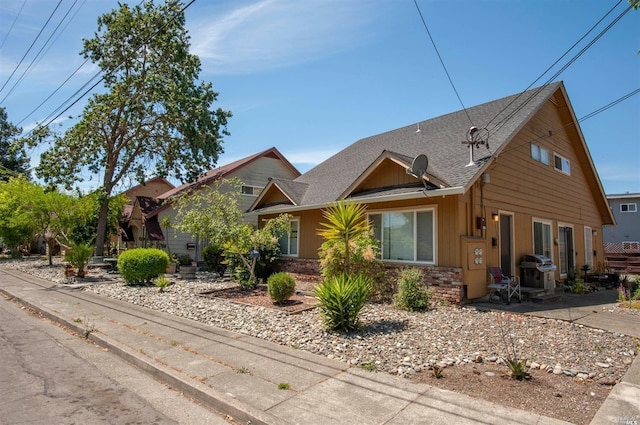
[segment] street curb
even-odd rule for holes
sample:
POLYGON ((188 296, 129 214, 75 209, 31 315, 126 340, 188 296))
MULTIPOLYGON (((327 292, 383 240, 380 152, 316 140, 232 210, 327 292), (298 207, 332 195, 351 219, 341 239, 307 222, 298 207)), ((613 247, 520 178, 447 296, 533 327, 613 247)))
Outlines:
MULTIPOLYGON (((228 415, 238 422, 254 425, 274 425, 278 424, 287 425, 288 423, 265 412, 257 409, 240 401, 225 393, 221 393, 194 380, 187 381, 175 373, 169 368, 148 357, 142 359, 137 352, 126 346, 113 341, 105 335, 101 335, 98 329, 86 335, 86 339, 111 352, 158 380, 187 395, 203 405, 228 415)), ((10 299, 35 311, 50 320, 70 330, 79 335, 85 335, 85 329, 56 315, 22 299, 0 288, 0 292, 10 299)))

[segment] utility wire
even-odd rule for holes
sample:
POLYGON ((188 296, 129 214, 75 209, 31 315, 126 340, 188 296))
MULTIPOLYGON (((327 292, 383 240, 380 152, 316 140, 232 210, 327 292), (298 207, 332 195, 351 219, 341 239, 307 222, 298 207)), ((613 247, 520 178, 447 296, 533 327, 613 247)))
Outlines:
POLYGON ((20 16, 23 9, 26 4, 27 0, 24 0, 20 9, 14 19, 10 27, 5 36, 0 44, 0 50, 3 47, 15 24, 20 16))
MULTIPOLYGON (((64 87, 69 80, 80 71, 80 70, 90 59, 85 59, 82 64, 75 69, 64 81, 35 108, 15 124, 18 126, 25 121, 32 115, 36 112, 50 99, 60 90, 64 87)), ((76 10, 73 16, 69 20, 63 29, 58 35, 52 44, 56 42, 61 33, 65 31, 68 26, 75 18, 86 2, 86 0, 83 0, 83 3, 76 10)))
POLYGON ((28 66, 23 72, 19 79, 16 81, 9 91, 0 102, 3 103, 11 94, 19 84, 23 81, 26 76, 31 70, 35 64, 41 57, 42 52, 49 46, 49 43, 69 14, 77 2, 79 0, 75 0, 73 4, 69 8, 58 24, 49 36, 38 52, 36 54, 28 66))
POLYGON ((599 114, 599 113, 603 112, 608 109, 637 94, 640 93, 640 87, 624 96, 586 115, 579 119, 578 122, 581 122, 599 114))
POLYGON ((441 64, 450 83, 470 123, 473 125, 473 121, 471 119, 463 102, 462 101, 460 96, 446 67, 428 27, 418 4, 416 0, 413 1, 417 9, 419 15, 422 21, 424 27, 427 33, 437 55, 441 64))
POLYGON ((529 140, 517 146, 512 147, 501 152, 501 154, 521 149, 541 140, 551 137, 559 131, 563 130, 570 127, 575 126, 577 122, 582 122, 587 120, 634 96, 640 93, 640 87, 630 92, 592 112, 576 120, 566 124, 534 139, 529 140))
MULTIPOLYGON (((100 75, 102 71, 98 71, 93 77, 50 114, 45 118, 46 124, 40 124, 36 127, 46 127, 50 125, 62 115, 94 89, 99 84, 106 78, 103 76, 94 84, 85 91, 74 101, 65 108, 63 110, 64 105, 71 101, 80 91, 86 87, 96 78, 100 75), (53 116, 57 111, 61 111, 57 115, 53 116)), ((184 12, 189 7, 197 0, 191 0, 188 4, 183 7, 180 12, 172 17, 172 21, 179 14, 184 12)), ((164 29, 164 25, 155 31, 150 37, 153 37, 164 29)), ((128 58, 125 58, 110 74, 114 73, 128 58)), ((134 53, 141 48, 143 44, 141 44, 131 53, 134 53)), ((142 42, 149 42, 149 39, 142 42)), ((36 129, 31 130, 32 132, 36 129)))
POLYGON ((22 63, 33 47, 44 30, 54 15, 58 8, 62 2, 62 0, 60 0, 51 14, 43 26, 40 30, 36 37, 20 61, 11 74, 5 82, 0 88, 0 92, 2 92, 15 73, 19 68, 22 63))
MULTIPOLYGON (((489 131, 490 133, 494 133, 503 126, 531 101, 536 96, 552 81, 554 80, 580 57, 627 13, 632 9, 633 5, 630 5, 622 12, 606 27, 599 33, 582 49, 575 55, 558 71, 552 76, 540 87, 536 90, 523 102, 506 116, 497 123, 489 131)), ((552 67, 574 47, 578 43, 576 43, 557 61, 550 67, 527 88, 502 109, 491 121, 492 121, 503 112, 525 92, 529 88, 537 81, 552 67)), ((584 35, 578 42, 582 40, 588 34, 607 16, 612 12, 613 8, 584 35)), ((620 1, 614 8, 622 2, 620 1)))

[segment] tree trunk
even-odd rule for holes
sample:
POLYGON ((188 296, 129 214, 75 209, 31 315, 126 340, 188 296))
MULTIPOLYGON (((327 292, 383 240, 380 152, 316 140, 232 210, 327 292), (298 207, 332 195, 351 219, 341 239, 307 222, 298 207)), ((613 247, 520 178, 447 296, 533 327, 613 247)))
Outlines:
POLYGON ((48 251, 47 254, 48 258, 49 266, 53 266, 52 260, 52 256, 53 250, 55 246, 56 240, 55 238, 47 238, 46 242, 47 242, 48 251))
POLYGON ((104 256, 104 250, 106 237, 108 216, 109 208, 109 195, 105 193, 103 198, 100 203, 97 227, 96 233, 95 250, 95 256, 104 256))

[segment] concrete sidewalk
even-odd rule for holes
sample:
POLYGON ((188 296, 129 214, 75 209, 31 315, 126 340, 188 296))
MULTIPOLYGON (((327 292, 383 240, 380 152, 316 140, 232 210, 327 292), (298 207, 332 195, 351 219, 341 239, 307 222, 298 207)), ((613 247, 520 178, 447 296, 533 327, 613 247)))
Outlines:
MULTIPOLYGON (((0 291, 74 330, 124 358, 162 381, 197 400, 231 416, 241 423, 262 424, 479 424, 567 424, 565 422, 528 412, 506 407, 388 375, 368 372, 324 357, 270 343, 260 339, 223 330, 197 322, 76 290, 15 271, 4 270, 6 274, 0 279, 0 291), (288 384, 289 389, 278 389, 279 384, 288 384)), ((640 362, 636 358, 624 381, 616 386, 592 423, 597 424, 618 424, 620 418, 640 418, 640 362)))

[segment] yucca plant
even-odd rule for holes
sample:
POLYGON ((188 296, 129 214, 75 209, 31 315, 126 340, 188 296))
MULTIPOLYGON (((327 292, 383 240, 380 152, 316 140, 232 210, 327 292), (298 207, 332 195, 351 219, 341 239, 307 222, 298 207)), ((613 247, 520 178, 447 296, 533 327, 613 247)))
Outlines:
POLYGON ((362 308, 369 293, 369 285, 368 278, 362 274, 350 275, 343 274, 325 279, 322 283, 314 288, 314 293, 319 302, 319 307, 323 316, 324 322, 327 327, 332 330, 349 331, 359 328, 359 313, 362 308))
MULTIPOLYGON (((339 242, 345 247, 350 247, 351 242, 356 239, 367 235, 369 228, 369 223, 366 217, 366 212, 365 207, 361 204, 353 202, 347 202, 343 199, 323 211, 323 216, 329 223, 321 223, 322 229, 318 230, 318 235, 331 242, 339 242)), ((345 273, 350 273, 350 249, 345 249, 344 264, 345 273)))

